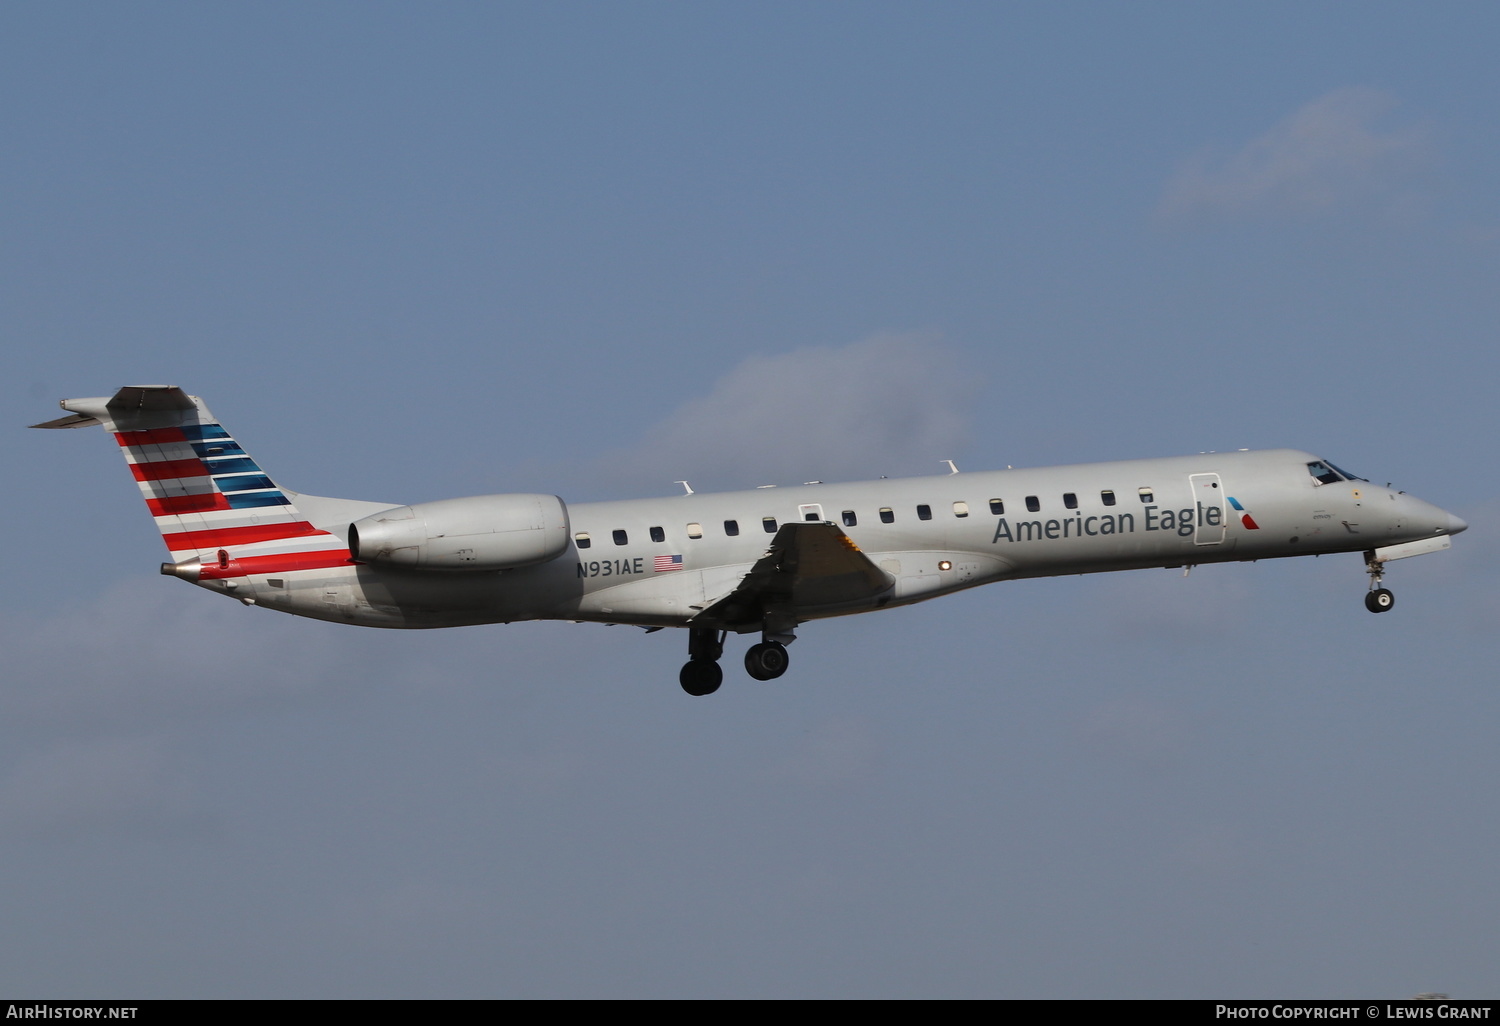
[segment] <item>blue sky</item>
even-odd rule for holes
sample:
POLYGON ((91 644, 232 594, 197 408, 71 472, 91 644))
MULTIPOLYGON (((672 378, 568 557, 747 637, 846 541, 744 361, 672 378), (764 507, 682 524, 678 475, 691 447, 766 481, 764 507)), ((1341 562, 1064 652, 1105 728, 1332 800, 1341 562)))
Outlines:
POLYGON ((26 485, 0 591, 0 846, 5 862, 0 983, 8 993, 128 996, 977 996, 1008 997, 1492 996, 1497 989, 1495 674, 1500 508, 1493 457, 1500 204, 1491 5, 1189 4, 62 4, 0 10, 0 278, 9 477, 26 485), (684 476, 701 488, 992 468, 1293 444, 1456 511, 1473 525, 1450 552, 1394 566, 1395 611, 1371 618, 1357 556, 1017 583, 802 631, 788 677, 690 700, 675 685, 681 637, 564 623, 389 634, 295 620, 225 602, 154 574, 164 552, 113 448, 94 433, 25 433, 57 400, 153 380, 199 393, 276 479, 300 491, 404 502, 496 491, 552 491, 570 500, 670 494, 684 476))

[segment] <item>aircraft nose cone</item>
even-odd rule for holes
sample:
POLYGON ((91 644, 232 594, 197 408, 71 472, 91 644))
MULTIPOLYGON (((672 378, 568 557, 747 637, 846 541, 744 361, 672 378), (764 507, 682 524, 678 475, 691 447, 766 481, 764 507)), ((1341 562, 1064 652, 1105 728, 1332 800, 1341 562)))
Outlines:
POLYGON ((1448 516, 1448 534, 1452 535, 1460 533, 1466 530, 1469 525, 1462 519, 1450 513, 1448 516))

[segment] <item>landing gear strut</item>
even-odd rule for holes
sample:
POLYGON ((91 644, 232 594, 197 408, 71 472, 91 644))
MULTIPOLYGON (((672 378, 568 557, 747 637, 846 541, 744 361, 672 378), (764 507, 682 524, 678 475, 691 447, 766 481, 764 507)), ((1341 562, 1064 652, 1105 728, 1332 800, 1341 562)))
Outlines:
POLYGON ((717 661, 722 655, 725 632, 710 628, 689 628, 689 660, 682 668, 679 675, 679 682, 686 693, 696 697, 710 694, 717 690, 722 682, 723 672, 717 661))
MULTIPOLYGON (((696 697, 711 694, 719 688, 723 679, 723 672, 719 664, 727 631, 710 628, 689 628, 689 660, 680 670, 679 681, 685 693, 696 697)), ((783 676, 790 664, 785 646, 794 640, 793 625, 784 627, 780 624, 768 625, 762 634, 762 641, 750 647, 745 656, 745 666, 749 675, 756 680, 767 681, 783 676)))
POLYGON ((1370 550, 1365 553, 1367 573, 1370 577, 1370 589, 1365 598, 1365 605, 1368 610, 1375 613, 1386 612, 1394 606, 1394 596, 1391 591, 1381 586, 1383 578, 1383 562, 1376 559, 1374 551, 1370 550))

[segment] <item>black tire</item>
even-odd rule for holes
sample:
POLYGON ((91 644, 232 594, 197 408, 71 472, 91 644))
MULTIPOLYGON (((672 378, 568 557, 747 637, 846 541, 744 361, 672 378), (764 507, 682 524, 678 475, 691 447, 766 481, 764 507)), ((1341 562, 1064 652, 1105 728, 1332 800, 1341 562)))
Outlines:
POLYGON ((697 697, 711 694, 719 688, 723 678, 723 671, 717 662, 709 660, 691 660, 682 667, 679 676, 679 681, 684 691, 688 694, 697 697))
POLYGON ((756 680, 765 681, 777 678, 786 672, 789 665, 789 656, 784 646, 776 642, 767 642, 754 645, 746 652, 745 667, 750 676, 756 680))
POLYGON ((1386 612, 1394 606, 1394 594, 1387 589, 1381 588, 1368 593, 1365 598, 1365 605, 1368 610, 1375 613, 1386 612))

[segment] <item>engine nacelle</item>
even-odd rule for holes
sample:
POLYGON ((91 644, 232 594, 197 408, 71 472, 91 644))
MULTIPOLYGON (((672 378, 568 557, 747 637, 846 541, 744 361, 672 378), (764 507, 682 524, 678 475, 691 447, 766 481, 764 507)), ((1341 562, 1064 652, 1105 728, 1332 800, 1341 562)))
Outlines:
POLYGON ((539 564, 555 558, 568 548, 569 519, 565 503, 556 496, 540 494, 503 494, 443 500, 387 510, 350 524, 348 538, 351 556, 356 561, 414 569, 453 571, 496 571, 539 564))

